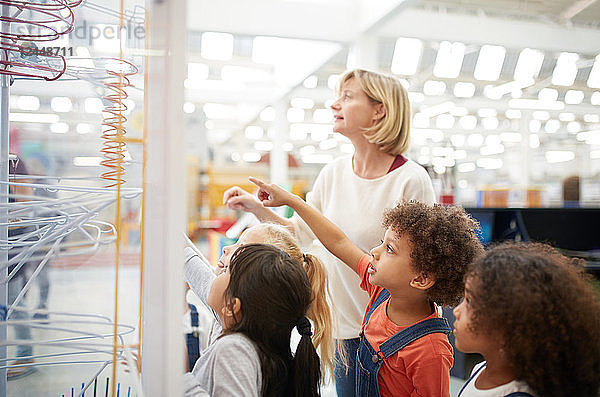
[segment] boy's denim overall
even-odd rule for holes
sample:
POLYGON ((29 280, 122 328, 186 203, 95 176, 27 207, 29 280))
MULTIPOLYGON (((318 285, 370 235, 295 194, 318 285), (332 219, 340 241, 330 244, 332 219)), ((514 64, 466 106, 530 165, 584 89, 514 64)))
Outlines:
MULTIPOLYGON (((477 371, 473 373, 470 377, 465 383, 459 392, 458 397, 462 397, 461 396, 464 390, 469 383, 473 381, 473 380, 486 366, 487 365, 482 365, 477 371)), ((507 397, 534 397, 530 394, 525 392, 514 392, 504 396, 507 397)))
POLYGON ((380 396, 377 377, 380 368, 384 360, 388 358, 410 343, 426 335, 433 333, 441 333, 450 334, 450 328, 446 319, 442 318, 432 318, 421 321, 404 329, 392 336, 380 345, 380 351, 375 351, 366 338, 364 334, 364 329, 370 318, 374 310, 390 296, 389 292, 384 289, 376 299, 366 314, 365 321, 360 336, 360 342, 357 356, 356 383, 356 395, 363 397, 375 397, 380 396))

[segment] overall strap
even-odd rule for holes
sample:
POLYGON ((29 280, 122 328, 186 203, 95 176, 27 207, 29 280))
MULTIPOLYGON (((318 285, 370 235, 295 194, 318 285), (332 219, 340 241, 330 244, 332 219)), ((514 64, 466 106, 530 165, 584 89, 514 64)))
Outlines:
POLYGON ((403 348, 410 343, 426 335, 434 333, 439 333, 450 334, 450 328, 446 318, 429 318, 405 328, 391 337, 379 346, 381 352, 386 359, 388 358, 403 348))
POLYGON ((195 305, 188 303, 188 304, 190 308, 191 326, 196 329, 199 325, 199 317, 197 309, 195 306, 195 305))
POLYGON ((365 316, 365 320, 364 322, 365 324, 369 321, 370 317, 376 308, 387 299, 390 295, 389 290, 385 289, 380 292, 380 293, 375 300, 367 312, 365 316))

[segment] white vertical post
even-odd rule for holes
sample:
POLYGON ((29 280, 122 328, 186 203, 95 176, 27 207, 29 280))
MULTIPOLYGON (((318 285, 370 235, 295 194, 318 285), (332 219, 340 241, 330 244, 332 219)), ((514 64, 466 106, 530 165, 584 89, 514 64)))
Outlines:
MULTIPOLYGON (((0 181, 4 182, 8 182, 9 166, 9 99, 10 77, 7 75, 0 75, 0 181)), ((9 189, 6 183, 0 184, 0 203, 3 204, 3 209, 0 209, 0 223, 6 226, 0 226, 0 238, 3 242, 8 240, 8 229, 7 225, 8 217, 8 210, 6 206, 8 202, 8 195, 9 189)), ((0 304, 6 307, 8 306, 8 267, 1 269, 0 278, 0 304)), ((7 374, 6 369, 0 369, 0 396, 6 396, 7 380, 7 374)), ((0 264, 4 265, 8 263, 8 251, 3 246, 0 252, 0 264)), ((0 322, 0 340, 7 340, 7 327, 5 322, 0 322)), ((7 363, 3 360, 7 357, 7 350, 5 345, 0 348, 0 362, 7 363)), ((8 32, 10 28, 8 23, 3 22, 1 28, 1 32, 8 32)), ((8 16, 8 6, 4 5, 1 8, 3 16, 8 16)), ((1 57, 4 58, 8 53, 2 52, 1 57)))
POLYGON ((183 135, 183 79, 185 75, 185 54, 186 2, 178 0, 153 0, 148 14, 150 19, 149 39, 148 86, 148 114, 146 148, 147 157, 146 162, 144 233, 143 315, 142 334, 142 387, 146 396, 182 396, 182 375, 184 371, 184 342, 181 327, 184 294, 182 273, 183 255, 183 241, 182 234, 185 230, 184 182, 185 178, 183 135))
POLYGON ((283 147, 287 139, 289 126, 287 119, 287 102, 284 98, 274 105, 276 116, 271 136, 273 147, 270 153, 270 179, 271 183, 275 183, 280 185, 288 183, 288 156, 283 147))

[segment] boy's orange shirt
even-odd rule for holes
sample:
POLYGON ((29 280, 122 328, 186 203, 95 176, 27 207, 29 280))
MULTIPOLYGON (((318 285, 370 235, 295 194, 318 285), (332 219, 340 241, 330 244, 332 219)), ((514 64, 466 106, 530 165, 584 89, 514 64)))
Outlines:
MULTIPOLYGON (((383 362, 378 374, 379 391, 382 396, 396 396, 449 397, 449 373, 453 363, 453 351, 446 335, 441 333, 433 333, 417 339, 383 362)), ((404 328, 395 324, 388 318, 386 311, 388 299, 373 312, 367 325, 363 323, 365 336, 375 350, 379 350, 379 345, 404 328)), ((370 300, 366 310, 367 312, 383 288, 369 284, 367 271, 370 259, 370 255, 364 255, 358 263, 358 273, 361 279, 360 287, 369 293, 370 300)), ((440 317, 436 309, 428 318, 440 317)))

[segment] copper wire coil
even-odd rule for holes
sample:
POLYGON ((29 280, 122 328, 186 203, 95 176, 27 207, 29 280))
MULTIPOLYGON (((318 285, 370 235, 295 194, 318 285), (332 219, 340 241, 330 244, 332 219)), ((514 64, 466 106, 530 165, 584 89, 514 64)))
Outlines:
POLYGON ((0 74, 23 77, 38 78, 42 78, 48 81, 52 81, 61 77, 65 71, 67 66, 65 58, 60 55, 46 55, 40 56, 39 60, 43 60, 46 64, 28 61, 24 58, 18 61, 10 60, 10 54, 23 54, 27 49, 21 46, 9 44, 0 44, 0 51, 4 55, 0 61, 0 74), (51 65, 50 61, 56 61, 56 66, 51 65))
POLYGON ((108 115, 104 119, 102 124, 105 128, 102 137, 105 141, 101 150, 104 156, 104 160, 100 164, 110 169, 99 176, 110 183, 105 187, 113 187, 122 185, 125 181, 123 177, 125 173, 124 162, 126 144, 124 140, 125 130, 124 126, 127 120, 123 113, 128 109, 126 105, 123 101, 129 97, 125 88, 131 86, 130 81, 128 77, 137 73, 137 68, 132 64, 126 61, 121 60, 119 61, 133 68, 133 71, 126 72, 120 71, 106 71, 114 80, 104 83, 109 93, 102 98, 109 103, 102 112, 108 115))
POLYGON ((74 26, 74 14, 71 7, 78 5, 82 2, 68 2, 65 0, 52 0, 47 3, 41 3, 26 1, 0 0, 0 6, 9 7, 19 11, 15 16, 4 15, 0 16, 0 21, 14 25, 35 26, 43 30, 37 34, 14 33, 10 31, 0 31, 0 38, 9 39, 15 41, 51 41, 71 32, 74 26), (18 15, 24 10, 30 11, 32 16, 28 18, 20 18, 18 15), (62 29, 58 29, 50 24, 63 23, 62 29), (67 11, 67 16, 62 15, 63 11, 67 11))

